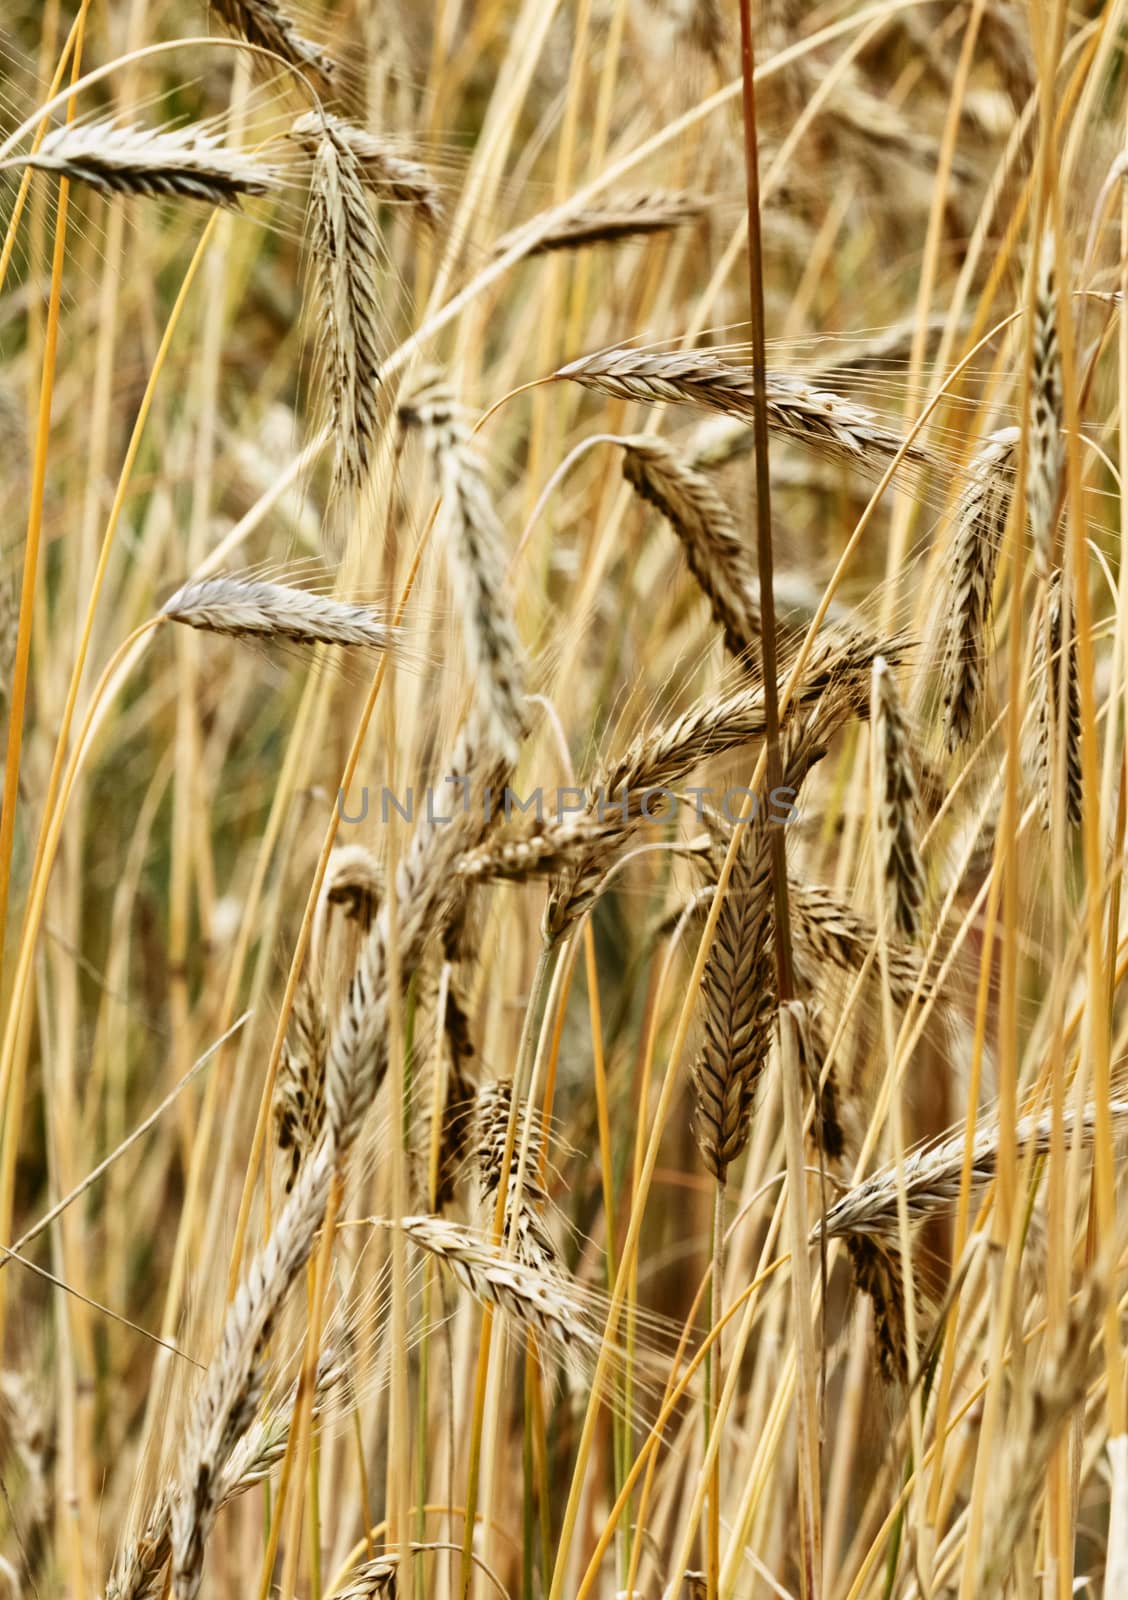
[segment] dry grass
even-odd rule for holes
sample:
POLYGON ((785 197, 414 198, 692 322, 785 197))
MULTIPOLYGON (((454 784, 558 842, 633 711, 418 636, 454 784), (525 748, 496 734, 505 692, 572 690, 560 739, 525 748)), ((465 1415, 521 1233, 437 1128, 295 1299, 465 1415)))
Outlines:
POLYGON ((1128 1581, 1128 1282, 1124 1220, 1128 604, 1128 231, 1123 7, 763 5, 752 15, 756 94, 742 95, 741 8, 696 0, 341 6, 310 0, 14 5, 5 16, 0 144, 0 691, 6 735, 0 830, 0 1588, 11 1595, 569 1600, 1118 1598, 1128 1581), (762 268, 767 371, 748 294, 762 268))

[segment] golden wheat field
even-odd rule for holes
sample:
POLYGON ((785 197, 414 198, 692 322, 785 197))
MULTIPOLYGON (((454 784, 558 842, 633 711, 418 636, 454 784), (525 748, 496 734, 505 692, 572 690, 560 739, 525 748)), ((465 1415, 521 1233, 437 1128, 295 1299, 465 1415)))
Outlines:
POLYGON ((1078 0, 0 0, 0 1594, 80 1600, 757 1600, 1128 1600, 1128 919, 1122 907, 1128 797, 1128 2, 1078 0))

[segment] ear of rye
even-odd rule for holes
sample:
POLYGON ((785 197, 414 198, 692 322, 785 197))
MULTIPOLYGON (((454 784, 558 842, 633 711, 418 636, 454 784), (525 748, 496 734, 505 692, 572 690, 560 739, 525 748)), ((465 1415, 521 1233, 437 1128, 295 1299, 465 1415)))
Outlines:
POLYGON ((379 267, 377 235, 356 155, 327 120, 318 142, 311 183, 311 233, 321 318, 320 338, 322 378, 327 394, 334 451, 331 495, 335 515, 325 531, 331 555, 340 556, 349 511, 368 481, 379 428, 380 342, 376 281, 379 267))
POLYGON ((1014 427, 992 434, 972 462, 970 478, 958 502, 954 518, 955 528, 947 599, 942 621, 940 674, 944 703, 945 739, 950 752, 970 742, 982 724, 993 587, 1011 499, 1019 433, 1014 427))
POLYGON ((912 941, 919 931, 926 883, 916 835, 918 802, 908 723, 900 702, 892 670, 882 656, 874 661, 872 730, 875 747, 874 777, 877 831, 890 925, 901 938, 912 941))
POLYGON ((1062 431, 1062 372, 1058 334, 1055 283, 1055 249, 1053 232, 1048 232, 1043 239, 1037 268, 1038 276, 1034 315, 1034 348, 1030 406, 1030 426, 1027 493, 1028 515, 1038 571, 1046 576, 1053 563, 1057 513, 1064 458, 1062 431))
POLYGON ((277 185, 277 174, 270 165, 249 154, 226 148, 210 130, 192 125, 179 129, 153 130, 109 121, 89 123, 68 123, 50 131, 37 149, 23 158, 27 165, 62 175, 111 193, 198 200, 214 206, 235 207, 243 197, 265 194, 277 185))
POLYGON ((319 643, 379 650, 393 648, 399 635, 370 608, 280 584, 228 576, 219 576, 187 583, 166 602, 161 612, 172 620, 200 630, 258 642, 276 640, 303 645, 319 643))
POLYGON ((624 443, 624 475, 639 495, 663 513, 681 542, 691 571, 711 605, 714 618, 723 629, 728 650, 742 656, 759 637, 761 622, 756 573, 750 549, 740 537, 733 516, 708 479, 694 469, 668 444, 652 435, 640 435, 624 443))
POLYGON ((446 550, 452 593, 461 602, 464 643, 480 716, 498 754, 514 765, 527 730, 524 700, 524 662, 506 580, 505 537, 485 476, 485 465, 476 451, 452 392, 440 383, 400 405, 403 425, 422 427, 441 497, 439 520, 446 550))
POLYGON ((346 148, 354 160, 357 177, 377 201, 403 204, 411 209, 419 222, 430 228, 436 227, 442 216, 439 184, 423 164, 402 154, 392 142, 330 113, 307 112, 295 119, 289 134, 316 161, 323 130, 331 129, 336 146, 346 148))
POLYGON ((1076 624, 1071 597, 1066 594, 1064 573, 1059 568, 1051 575, 1045 593, 1045 604, 1039 627, 1033 667, 1037 723, 1035 766, 1043 829, 1049 830, 1059 799, 1064 806, 1064 821, 1069 828, 1079 828, 1082 818, 1080 735, 1080 701, 1076 647, 1076 624))
POLYGON ((211 7, 230 28, 249 42, 280 57, 298 70, 312 77, 321 89, 331 92, 336 75, 335 65, 329 54, 304 36, 279 0, 210 0, 211 7))

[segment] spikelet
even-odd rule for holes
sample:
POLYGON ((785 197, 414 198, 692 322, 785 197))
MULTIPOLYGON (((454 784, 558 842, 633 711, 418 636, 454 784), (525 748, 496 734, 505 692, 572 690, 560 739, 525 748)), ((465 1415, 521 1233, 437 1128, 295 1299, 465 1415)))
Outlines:
POLYGON ((973 460, 971 474, 956 508, 950 584, 941 627, 941 675, 945 712, 946 747, 952 752, 972 739, 982 718, 987 648, 994 581, 1013 488, 1013 471, 1020 431, 1008 427, 991 435, 973 460))
POLYGON ((399 631, 385 623, 370 607, 342 602, 306 590, 259 580, 224 575, 186 583, 163 605, 162 612, 168 619, 202 630, 258 642, 277 640, 304 645, 322 643, 384 651, 395 646, 399 631))
POLYGON ((311 237, 321 312, 320 341, 323 380, 327 388, 334 453, 331 493, 337 512, 327 533, 331 554, 340 555, 340 531, 351 504, 367 482, 379 423, 380 349, 376 280, 379 260, 378 240, 357 156, 329 119, 323 119, 311 177, 311 237))
POLYGON ((763 696, 759 691, 746 691, 700 704, 672 723, 636 738, 620 758, 600 765, 589 790, 584 814, 543 830, 539 841, 528 841, 552 852, 542 868, 555 876, 545 913, 545 931, 557 939, 593 904, 615 854, 629 843, 645 820, 661 815, 671 785, 684 779, 702 760, 764 735, 763 696))
POLYGON ((172 129, 155 130, 108 121, 64 124, 50 131, 36 150, 19 159, 23 164, 59 174, 112 193, 192 199, 216 206, 235 207, 244 196, 263 195, 278 184, 276 170, 256 156, 224 147, 217 134, 201 124, 172 129))
POLYGON ((1052 565, 1058 506, 1064 458, 1062 434, 1062 375, 1057 323, 1054 235, 1047 231, 1041 246, 1034 313, 1033 366, 1031 385, 1027 507, 1037 569, 1044 578, 1052 565))
POLYGON ((397 1588, 397 1567, 394 1558, 383 1556, 365 1562, 352 1574, 347 1587, 337 1592, 338 1600, 396 1600, 397 1588))
POLYGON ((432 1208, 439 1212, 454 1198, 459 1174, 467 1149, 473 1124, 476 1095, 475 1085, 468 1069, 475 1053, 470 1033, 469 1018, 457 989, 453 969, 449 975, 443 1030, 448 1059, 441 1114, 438 1180, 432 1208))
MULTIPOLYGON (((807 707, 826 701, 832 690, 838 712, 865 720, 871 714, 871 679, 874 662, 881 656, 891 668, 899 668, 908 654, 909 642, 905 636, 890 635, 880 640, 860 626, 849 621, 825 629, 817 638, 807 658, 805 667, 793 696, 792 705, 807 707)), ((781 690, 790 673, 781 671, 781 690)))
POLYGON ((524 255, 531 256, 603 243, 617 243, 634 238, 672 231, 699 220, 708 208, 709 201, 702 196, 667 190, 638 190, 610 197, 604 204, 563 213, 557 208, 520 226, 502 237, 495 246, 495 255, 505 255, 519 240, 528 239, 524 255))
MULTIPOLYGON (((813 982, 820 964, 829 964, 851 973, 858 972, 869 954, 876 948, 877 930, 871 921, 859 913, 831 889, 790 879, 792 925, 798 957, 810 963, 813 982)), ((891 992, 897 1004, 907 1004, 914 993, 920 974, 920 961, 914 950, 892 943, 889 949, 889 979, 891 992)))
POLYGON ((524 1263, 458 1224, 433 1216, 404 1217, 401 1228, 419 1247, 443 1260, 465 1288, 481 1303, 496 1306, 567 1352, 578 1354, 591 1361, 597 1358, 602 1347, 602 1330, 590 1327, 581 1303, 569 1280, 559 1271, 547 1273, 524 1263))
POLYGON ((212 8, 230 28, 251 43, 280 56, 294 67, 310 76, 324 91, 332 90, 335 73, 335 67, 331 57, 312 42, 303 37, 278 0, 210 0, 212 8))
MULTIPOLYGON (((754 449, 754 427, 747 418, 718 413, 702 418, 684 438, 685 459, 697 470, 710 471, 751 456, 754 449)), ((783 488, 811 495, 836 496, 842 492, 842 476, 837 462, 829 456, 816 460, 808 453, 800 457, 781 452, 777 460, 773 460, 773 479, 783 488)), ((828 614, 832 620, 839 620, 846 613, 840 602, 833 600, 828 614)), ((778 583, 796 582, 795 576, 781 570, 775 577, 778 583)), ((814 593, 814 604, 804 607, 812 613, 821 596, 821 590, 814 593)), ((923 481, 920 486, 922 493, 932 493, 923 481)))
POLYGON ((1065 823, 1077 828, 1081 821, 1080 707, 1076 650, 1076 628, 1071 595, 1068 606, 1068 648, 1065 635, 1064 574, 1059 568, 1049 578, 1046 590, 1046 604, 1036 644, 1033 671, 1037 700, 1037 729, 1036 766, 1042 825, 1047 831, 1051 826, 1056 793, 1058 750, 1064 763, 1065 823), (1062 723, 1062 670, 1065 674, 1065 719, 1062 723))
POLYGON ((772 809, 777 795, 788 794, 794 804, 810 771, 824 753, 826 728, 836 715, 816 708, 809 718, 794 721, 783 730, 780 783, 771 796, 759 792, 745 823, 701 981, 705 1039, 692 1075, 695 1093, 694 1132, 705 1165, 719 1183, 725 1183, 728 1167, 747 1144, 756 1088, 767 1057, 778 1002, 773 937, 771 886, 771 828, 781 824, 772 809))
POLYGON ((707 478, 695 470, 665 441, 650 435, 640 435, 624 441, 624 475, 641 497, 655 506, 667 518, 683 546, 689 568, 711 604, 714 618, 723 629, 727 647, 734 655, 743 655, 760 635, 761 622, 756 573, 750 549, 739 534, 733 515, 707 478))
MULTIPOLYGON (((298 1395, 299 1379, 295 1379, 278 1403, 264 1408, 247 1431, 232 1454, 225 1469, 221 1495, 224 1504, 267 1478, 271 1470, 283 1460, 298 1395)), ((324 1346, 319 1353, 314 1383, 313 1418, 321 1418, 332 1393, 346 1376, 346 1369, 331 1346, 324 1346)))
POLYGON ((890 924, 901 938, 912 941, 919 932, 925 885, 924 872, 916 836, 916 817, 918 802, 908 725, 899 699, 892 671, 883 656, 875 659, 873 670, 874 799, 878 839, 890 924))
POLYGON ((104 1600, 151 1600, 162 1593, 162 1577, 171 1552, 171 1507, 168 1489, 161 1492, 146 1522, 140 1532, 126 1541, 118 1551, 104 1591, 104 1600))
POLYGON ((327 1040, 327 1021, 322 1003, 311 974, 311 965, 308 957, 296 989, 275 1083, 272 1108, 278 1149, 290 1158, 286 1187, 291 1189, 303 1158, 316 1141, 324 1118, 324 1081, 327 1040))
POLYGON ((903 1280, 897 1255, 872 1238, 860 1235, 847 1237, 846 1246, 857 1290, 869 1296, 873 1309, 879 1369, 884 1381, 891 1386, 906 1383, 909 1373, 908 1335, 903 1280))
POLYGON ((484 467, 452 393, 444 384, 433 382, 399 406, 402 425, 422 427, 441 495, 439 521, 447 552, 451 589, 461 601, 465 647, 480 715, 498 753, 510 764, 515 764, 526 732, 522 654, 505 582, 504 535, 486 480, 484 467))
POLYGON ((349 150, 354 159, 357 177, 379 202, 399 203, 409 207, 419 222, 430 228, 436 227, 443 214, 438 183, 424 165, 399 153, 392 142, 329 113, 307 112, 298 117, 290 127, 290 136, 316 159, 324 126, 331 127, 336 144, 349 150))
MULTIPOLYGON (((524 1173, 519 1203, 516 1196, 516 1157, 506 1180, 505 1238, 514 1238, 516 1259, 533 1269, 550 1270, 558 1264, 557 1251, 541 1215, 549 1200, 539 1178, 545 1159, 545 1138, 538 1111, 525 1103, 518 1107, 518 1133, 514 1151, 520 1150, 524 1122, 531 1116, 532 1120, 526 1169, 524 1173)), ((483 1204, 484 1220, 492 1221, 494 1200, 500 1181, 512 1100, 512 1083, 505 1079, 483 1087, 477 1094, 467 1141, 476 1148, 476 1163, 483 1204)))
POLYGON ((357 923, 361 932, 367 933, 384 897, 384 874, 380 863, 365 846, 351 844, 335 847, 330 855, 322 891, 326 904, 340 908, 348 919, 357 923))
POLYGON ((760 820, 746 825, 713 936, 701 983, 705 1038, 691 1076, 695 1093, 694 1134, 705 1166, 719 1183, 725 1183, 729 1166, 747 1144, 756 1089, 767 1055, 776 1005, 775 966, 771 934, 771 884, 767 826, 760 820))

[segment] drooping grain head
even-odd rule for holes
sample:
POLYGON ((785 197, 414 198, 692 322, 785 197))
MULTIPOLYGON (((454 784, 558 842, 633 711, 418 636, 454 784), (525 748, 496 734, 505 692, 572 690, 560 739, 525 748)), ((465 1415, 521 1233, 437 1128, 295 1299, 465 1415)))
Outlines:
POLYGON ((408 207, 420 223, 429 228, 435 228, 443 216, 439 184, 423 164, 404 155, 393 142, 345 120, 327 113, 307 112, 298 117, 291 126, 290 135, 316 161, 324 128, 331 127, 336 144, 347 148, 355 159, 357 176, 378 202, 401 204, 408 207))
POLYGON ((727 648, 738 657, 747 653, 760 634, 760 610, 755 567, 750 547, 739 535, 733 515, 707 478, 695 470, 669 445, 652 435, 640 435, 625 442, 623 470, 628 483, 666 517, 681 542, 691 571, 711 603, 714 619, 723 627, 727 648))
MULTIPOLYGON (((810 981, 817 986, 820 966, 828 965, 850 973, 858 973, 877 945, 878 931, 874 924, 828 888, 801 883, 793 879, 791 885, 792 922, 799 959, 809 962, 810 981)), ((907 1004, 916 989, 921 969, 920 959, 914 951, 898 944, 889 948, 888 973, 893 997, 898 1004, 907 1004)))
MULTIPOLYGON (((546 1162, 546 1137, 537 1110, 522 1102, 517 1106, 513 1162, 506 1177, 505 1236, 514 1240, 516 1258, 532 1268, 553 1268, 558 1254, 542 1214, 549 1201, 540 1178, 546 1162), (524 1123, 531 1118, 527 1162, 519 1199, 516 1192, 516 1159, 524 1138, 524 1123)), ((492 1221, 494 1202, 501 1179, 512 1108, 512 1083, 501 1080, 479 1089, 467 1135, 467 1145, 473 1149, 481 1193, 484 1225, 492 1221)))
POLYGON ((771 933, 771 880, 765 828, 752 824, 747 827, 715 930, 702 980, 704 1041, 693 1071, 695 1137, 705 1166, 719 1183, 725 1182, 728 1168, 747 1144, 756 1089, 767 1056, 777 1001, 771 933))
POLYGON ((341 910, 346 918, 357 923, 360 933, 367 933, 384 897, 384 869, 369 849, 362 845, 348 844, 336 846, 330 855, 322 891, 327 905, 341 910))
POLYGON ((313 164, 310 191, 310 244, 320 305, 319 342, 323 382, 327 395, 333 446, 332 496, 337 514, 327 530, 333 556, 341 553, 340 527, 346 525, 350 508, 367 484, 379 431, 381 368, 381 329, 376 287, 380 267, 378 239, 357 154, 327 118, 322 125, 313 164))
POLYGON ((947 600, 941 621, 940 669, 945 709, 945 739, 950 752, 971 741, 983 719, 993 586, 1011 499, 1019 430, 1010 427, 991 435, 973 461, 969 480, 958 502, 954 518, 955 532, 947 600))
POLYGON ((1049 831, 1060 798, 1067 827, 1080 827, 1082 812, 1082 783, 1080 741, 1080 703, 1076 643, 1076 622, 1071 595, 1067 595, 1064 573, 1059 568, 1050 576, 1045 592, 1044 610, 1039 624, 1033 667, 1037 719, 1035 765, 1035 780, 1040 801, 1042 826, 1049 831))
MULTIPOLYGON (((862 1233, 884 1243, 889 1250, 897 1249, 899 1193, 903 1190, 911 1226, 915 1227, 954 1205, 959 1197, 966 1149, 966 1134, 961 1129, 908 1155, 900 1171, 896 1163, 884 1167, 843 1194, 823 1219, 828 1238, 862 1233)), ((1000 1132, 997 1114, 980 1124, 973 1143, 969 1182, 972 1198, 980 1197, 997 1175, 1000 1132)), ((1027 1115, 1019 1119, 1016 1131, 1018 1147, 1038 1157, 1049 1152, 1051 1125, 1049 1115, 1027 1115)), ((1066 1125, 1082 1148, 1091 1148, 1095 1124, 1095 1112, 1091 1105, 1080 1114, 1066 1113, 1066 1125)), ((1117 1098, 1108 1107, 1117 1138, 1128 1128, 1128 1102, 1117 1098)))
POLYGON ((303 36, 279 0, 210 0, 211 6, 231 30, 262 49, 278 56, 303 73, 309 75, 320 90, 332 93, 337 75, 335 64, 329 54, 303 36))
POLYGON ((872 1239, 864 1236, 848 1236, 846 1244, 857 1290, 869 1296, 873 1309, 878 1365, 883 1380, 890 1386, 904 1386, 909 1374, 909 1357, 903 1281, 895 1254, 884 1249, 872 1239))
POLYGON ((439 1166, 435 1193, 431 1198, 433 1211, 441 1211, 454 1199, 459 1178, 468 1149, 474 1120, 476 1088, 469 1069, 475 1053, 471 1035, 470 1020, 451 973, 448 983, 443 1021, 443 1034, 448 1054, 446 1079, 441 1111, 439 1166))
POLYGON ((1052 230, 1044 236, 1039 256, 1034 314, 1033 369, 1031 378, 1027 497, 1030 528, 1038 571, 1045 576, 1053 564, 1056 524, 1064 458, 1062 430, 1062 369, 1058 334, 1055 280, 1055 242, 1052 230))
POLYGON ((422 428, 441 496, 439 523, 446 550, 452 591, 461 603, 464 642, 480 715, 497 752, 511 765, 516 764, 528 725, 524 699, 525 666, 506 578, 505 537, 487 482, 485 466, 450 388, 430 373, 421 388, 401 401, 399 408, 401 426, 422 428))
POLYGON ((873 670, 872 734, 874 742, 874 799, 876 828, 890 928, 901 938, 912 941, 919 932, 925 892, 925 877, 917 839, 918 799, 908 723, 900 702, 892 670, 883 657, 876 658, 873 670))
MULTIPOLYGON (((748 369, 733 366, 706 352, 640 353, 627 349, 611 349, 581 358, 560 369, 555 377, 574 381, 615 398, 650 404, 674 403, 699 407, 752 422, 755 407, 754 386, 748 369)), ((847 462, 866 472, 880 474, 895 455, 905 464, 905 470, 935 464, 928 450, 918 442, 908 444, 866 407, 826 391, 793 374, 769 373, 767 381, 767 416, 770 430, 829 459, 847 462)))
POLYGON ((571 210, 555 208, 541 219, 536 217, 497 241, 495 255, 504 255, 520 240, 527 240, 524 254, 528 257, 600 244, 612 244, 676 230, 699 220, 708 209, 708 201, 702 196, 667 190, 639 190, 615 196, 600 204, 571 210))
POLYGON ((39 147, 26 155, 26 164, 112 193, 198 200, 214 206, 235 207, 243 197, 264 195, 278 185, 278 171, 260 156, 229 149, 210 128, 190 124, 181 128, 155 130, 109 121, 67 123, 48 132, 39 147))
POLYGON ((365 1562, 351 1574, 347 1587, 339 1591, 340 1600, 396 1600, 397 1590, 397 1569, 395 1559, 382 1555, 365 1562))
POLYGON ((372 608, 345 602, 312 591, 256 579, 222 575, 186 583, 165 603, 161 613, 174 621, 200 630, 261 643, 276 641, 304 645, 319 643, 382 651, 395 647, 399 631, 385 623, 372 608))
POLYGON ((443 1260, 465 1289, 483 1304, 499 1307, 519 1323, 540 1334, 556 1346, 590 1361, 598 1355, 602 1347, 601 1332, 590 1327, 580 1296, 564 1273, 525 1263, 461 1226, 437 1217, 420 1216, 403 1219, 404 1232, 419 1247, 443 1260))
POLYGON ((288 1165, 286 1188, 292 1187, 302 1160, 320 1135, 325 1109, 324 1084, 327 1043, 327 1021, 323 1004, 308 959, 296 990, 288 1028, 285 1037, 274 1089, 273 1114, 277 1144, 288 1165))

